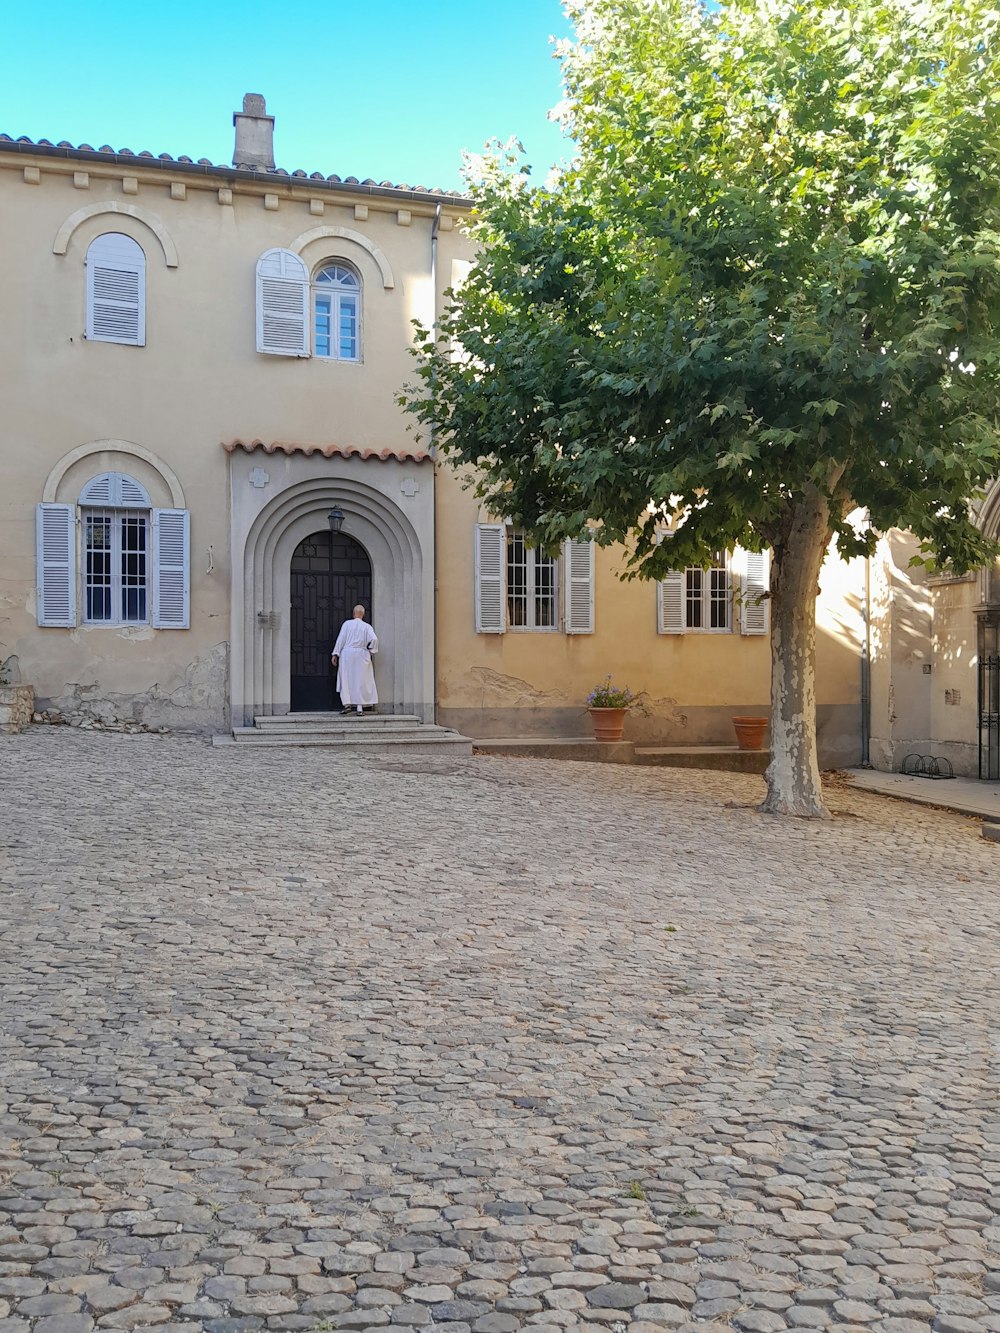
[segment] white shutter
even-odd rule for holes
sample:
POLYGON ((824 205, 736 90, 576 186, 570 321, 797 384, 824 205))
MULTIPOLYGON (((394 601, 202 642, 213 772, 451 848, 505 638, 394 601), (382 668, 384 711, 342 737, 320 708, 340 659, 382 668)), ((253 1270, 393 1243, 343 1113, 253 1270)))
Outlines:
POLYGON ((685 571, 671 571, 657 583, 657 629, 659 634, 682 634, 686 632, 685 571))
POLYGON ((306 357, 310 354, 309 288, 308 271, 304 262, 290 250, 272 249, 265 252, 258 261, 256 271, 256 346, 258 352, 277 355, 306 357))
POLYGON ((475 530, 475 628, 478 633, 503 634, 506 627, 505 603, 506 527, 501 524, 477 524, 475 530))
POLYGON ((145 256, 141 247, 129 237, 118 233, 109 233, 94 239, 87 252, 86 339, 143 346, 145 341, 145 256))
POLYGON ((769 600, 765 595, 769 590, 769 563, 767 551, 757 552, 738 549, 736 553, 741 578, 740 599, 740 629, 742 635, 766 635, 769 631, 769 600))
POLYGON ((566 634, 594 634, 594 542, 590 540, 569 540, 564 543, 564 626, 566 634))
POLYGON ((119 497, 118 502, 122 507, 135 507, 150 508, 150 499, 144 488, 131 477, 126 474, 118 474, 119 497))
POLYGON ((128 475, 114 472, 110 472, 93 477, 84 487, 80 493, 79 504, 83 506, 120 508, 125 507, 151 508, 150 496, 141 485, 128 475))
POLYGON ((74 507, 66 504, 43 503, 36 506, 36 618, 39 626, 72 627, 76 625, 76 585, 75 570, 76 536, 74 507))
POLYGON ((152 572, 153 578, 152 623, 154 627, 168 629, 189 629, 189 510, 153 509, 152 514, 152 572))

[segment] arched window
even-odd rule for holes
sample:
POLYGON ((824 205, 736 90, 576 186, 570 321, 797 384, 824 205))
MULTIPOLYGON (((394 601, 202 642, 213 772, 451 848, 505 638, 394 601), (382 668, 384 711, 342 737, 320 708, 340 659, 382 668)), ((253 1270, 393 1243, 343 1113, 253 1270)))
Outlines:
POLYGON ((139 624, 148 622, 149 552, 149 521, 150 499, 144 488, 132 478, 120 473, 107 473, 93 479, 84 486, 79 499, 82 531, 84 624, 139 624))
POLYGON ((189 628, 189 514, 187 510, 153 508, 148 492, 138 481, 124 473, 108 472, 91 478, 82 488, 77 505, 47 502, 37 506, 37 615, 39 625, 72 627, 77 624, 77 605, 82 605, 82 624, 114 626, 145 623, 161 629, 189 628), (80 526, 79 553, 82 566, 78 599, 77 576, 78 563, 77 518, 80 526))
POLYGON ((313 283, 314 356, 345 361, 360 361, 360 307, 361 289, 360 280, 354 270, 341 263, 330 263, 317 271, 313 283))
POLYGON ((119 233, 107 233, 96 238, 88 248, 86 263, 86 339, 141 346, 145 344, 145 255, 140 245, 129 236, 119 233))

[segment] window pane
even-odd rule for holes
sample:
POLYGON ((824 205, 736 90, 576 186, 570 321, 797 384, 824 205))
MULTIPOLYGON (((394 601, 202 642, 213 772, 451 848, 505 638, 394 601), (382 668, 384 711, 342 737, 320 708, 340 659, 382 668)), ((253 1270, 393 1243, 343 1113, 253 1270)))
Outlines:
POLYGON ((729 627, 729 581, 727 572, 725 568, 714 568, 709 571, 710 593, 710 626, 714 629, 725 629, 729 627))
POLYGON ((121 518, 122 541, 121 558, 121 620, 126 623, 134 623, 146 620, 147 553, 146 548, 147 528, 145 515, 123 514, 121 518))
POLYGON ((536 628, 550 628, 556 626, 556 561, 537 552, 531 552, 535 559, 535 618, 534 623, 536 628))
POLYGON ((148 618, 148 514, 128 510, 94 510, 83 512, 85 553, 85 620, 91 623, 145 623, 148 618))
POLYGON ((315 355, 328 358, 331 354, 331 323, 332 301, 331 297, 317 295, 315 302, 315 355))
POLYGON ((103 511, 86 514, 85 531, 86 620, 94 622, 110 621, 112 617, 112 591, 111 587, 112 571, 111 551, 112 531, 112 515, 103 511))
POLYGON ((508 622, 511 627, 525 627, 528 622, 528 581, 527 554, 522 533, 514 531, 508 534, 507 551, 507 592, 508 622))
POLYGON ((699 568, 688 568, 686 572, 686 626, 690 629, 701 628, 703 624, 702 601, 703 571, 699 568))
POLYGON ((340 299, 339 322, 339 354, 341 359, 353 360, 357 358, 358 352, 357 328, 358 324, 357 313, 358 309, 356 297, 344 295, 340 299))

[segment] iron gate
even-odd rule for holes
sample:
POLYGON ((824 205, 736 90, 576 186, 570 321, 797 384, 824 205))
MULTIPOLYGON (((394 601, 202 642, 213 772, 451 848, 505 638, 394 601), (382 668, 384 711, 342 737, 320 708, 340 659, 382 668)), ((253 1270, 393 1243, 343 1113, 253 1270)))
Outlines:
POLYGON ((979 740, 979 778, 985 780, 1000 780, 1000 655, 982 655, 979 662, 978 693, 979 740))

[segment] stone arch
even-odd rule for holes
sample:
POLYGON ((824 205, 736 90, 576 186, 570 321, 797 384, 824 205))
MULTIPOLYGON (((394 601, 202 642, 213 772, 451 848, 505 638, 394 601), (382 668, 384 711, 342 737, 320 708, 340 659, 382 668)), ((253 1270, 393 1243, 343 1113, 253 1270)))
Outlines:
POLYGON ((53 245, 53 254, 66 255, 73 233, 87 220, 105 214, 121 217, 128 217, 140 223, 153 233, 159 243, 167 268, 176 268, 179 264, 178 254, 172 238, 164 223, 153 213, 142 205, 111 200, 95 202, 85 205, 70 215, 58 230, 53 245))
POLYGON ((991 483, 975 517, 977 525, 986 536, 994 538, 1000 538, 1000 477, 991 483))
MULTIPOLYGON (((996 478, 990 485, 985 496, 973 513, 974 520, 984 535, 993 539, 1000 539, 1000 478, 996 478)), ((996 605, 1000 599, 1000 565, 996 562, 985 566, 978 571, 979 601, 982 605, 996 605)))
POLYGON ((42 498, 43 502, 50 503, 57 501, 59 487, 64 477, 75 464, 89 456, 105 452, 116 452, 141 460, 158 473, 170 494, 172 508, 183 509, 187 507, 182 486, 174 471, 154 452, 136 443, 120 439, 102 439, 80 445, 62 457, 50 471, 44 485, 42 498))
POLYGON ((303 250, 314 241, 329 238, 338 238, 359 246, 373 259, 379 270, 384 288, 389 291, 394 288, 394 276, 389 261, 382 250, 360 232, 338 226, 327 225, 313 228, 299 235, 287 248, 297 255, 301 255, 303 250))
POLYGON ((361 544, 370 557, 380 650, 375 664, 380 706, 388 711, 416 713, 426 721, 433 688, 433 657, 427 651, 429 607, 425 606, 426 568, 433 554, 424 552, 412 523, 388 497, 356 477, 338 476, 300 480, 274 497, 250 524, 239 569, 234 561, 234 646, 239 646, 232 679, 234 725, 251 725, 254 715, 288 712, 290 701, 290 632, 289 619, 291 554, 302 539, 327 526, 327 511, 337 502, 345 512, 343 531, 361 544), (237 579, 243 585, 237 598, 237 579))

